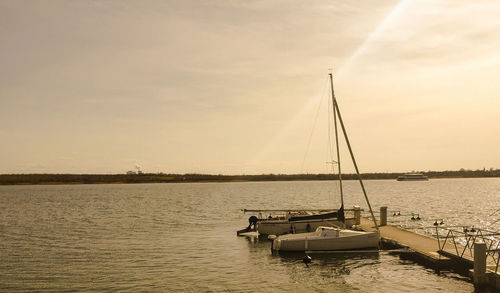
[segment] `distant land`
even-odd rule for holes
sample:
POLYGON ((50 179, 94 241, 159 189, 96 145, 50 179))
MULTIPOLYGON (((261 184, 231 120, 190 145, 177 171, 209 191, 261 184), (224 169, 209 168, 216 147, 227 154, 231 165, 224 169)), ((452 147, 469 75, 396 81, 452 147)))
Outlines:
MULTIPOLYGON (((124 183, 171 183, 194 182, 234 182, 267 181, 297 181, 320 180, 336 180, 338 175, 326 174, 272 174, 250 175, 222 175, 200 174, 193 173, 187 174, 145 173, 140 172, 134 173, 129 171, 127 174, 0 174, 0 185, 26 185, 49 184, 101 184, 124 183)), ((461 169, 457 171, 418 171, 431 179, 442 178, 468 178, 491 177, 500 177, 500 169, 495 169, 469 170, 461 169)), ((361 175, 363 179, 395 179, 399 176, 406 173, 365 173, 361 175)), ((342 174, 342 180, 353 180, 357 179, 356 174, 342 174)))

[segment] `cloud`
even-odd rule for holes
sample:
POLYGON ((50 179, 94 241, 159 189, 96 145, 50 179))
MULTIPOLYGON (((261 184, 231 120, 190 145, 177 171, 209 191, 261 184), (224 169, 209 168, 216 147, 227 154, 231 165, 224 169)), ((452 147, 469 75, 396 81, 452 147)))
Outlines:
MULTIPOLYGON (((500 91, 495 82, 499 70, 497 53, 500 47, 498 13, 500 9, 495 1, 386 1, 224 1, 110 1, 47 1, 39 2, 7 1, 0 4, 0 130, 22 136, 2 147, 16 160, 9 160, 9 166, 22 166, 27 159, 43 161, 43 157, 69 157, 64 148, 76 150, 81 154, 81 165, 74 170, 102 170, 109 168, 121 172, 124 165, 123 158, 139 158, 144 165, 170 166, 166 172, 194 168, 213 170, 239 173, 238 165, 258 160, 258 164, 248 163, 247 173, 276 172, 300 167, 315 108, 311 106, 325 86, 324 82, 328 68, 338 69, 352 61, 345 75, 336 82, 336 89, 349 127, 371 166, 377 165, 372 158, 390 157, 385 149, 403 147, 426 148, 424 142, 411 146, 402 140, 413 141, 410 134, 400 134, 394 139, 389 138, 410 122, 414 136, 436 138, 440 134, 433 125, 453 125, 447 122, 474 106, 479 110, 470 113, 472 121, 488 121, 498 102, 493 101, 500 91), (377 142, 376 134, 387 139, 377 142), (373 155, 372 148, 383 152, 373 155)), ((452 128, 443 145, 453 145, 460 132, 452 128)), ((45 165, 56 170, 66 165, 54 158, 45 165)), ((396 161, 387 160, 384 171, 402 165, 401 158, 396 161)), ((311 151, 324 170, 319 148, 312 147, 311 151)), ((316 138, 312 144, 324 145, 322 138, 316 138)), ((498 156, 492 155, 492 162, 499 161, 498 156)))

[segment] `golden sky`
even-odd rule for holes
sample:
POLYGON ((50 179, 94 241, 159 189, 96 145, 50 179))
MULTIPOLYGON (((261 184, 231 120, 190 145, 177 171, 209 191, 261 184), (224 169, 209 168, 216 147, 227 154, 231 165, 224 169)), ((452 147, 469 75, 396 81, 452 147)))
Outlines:
MULTIPOLYGON (((327 172, 328 69, 333 68, 336 94, 361 172, 500 168, 500 1, 428 1, 424 0, 380 1, 299 1, 20 1, 0 0, 0 173, 121 173, 140 165, 145 172, 237 174, 327 172)), ((353 172, 348 159, 344 157, 344 171, 353 172)))

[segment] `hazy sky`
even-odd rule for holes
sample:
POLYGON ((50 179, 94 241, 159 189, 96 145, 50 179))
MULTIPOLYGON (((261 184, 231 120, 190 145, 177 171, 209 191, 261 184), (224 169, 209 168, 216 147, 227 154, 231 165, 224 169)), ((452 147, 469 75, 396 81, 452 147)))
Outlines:
MULTIPOLYGON (((361 172, 500 168, 500 1, 373 0, 287 1, 32 1, 0 0, 0 173, 121 173, 140 165, 145 172, 239 174, 327 172, 328 68, 334 68, 336 93, 361 172)), ((354 170, 345 156, 345 172, 354 170)))

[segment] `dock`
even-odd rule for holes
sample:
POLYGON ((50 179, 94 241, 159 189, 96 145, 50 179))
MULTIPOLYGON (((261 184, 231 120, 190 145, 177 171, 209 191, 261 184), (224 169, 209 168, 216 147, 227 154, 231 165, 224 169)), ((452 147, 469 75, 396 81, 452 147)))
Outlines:
MULTIPOLYGON (((381 208, 381 218, 379 228, 382 246, 393 248, 406 248, 406 252, 401 253, 401 257, 413 260, 417 262, 437 270, 452 270, 464 274, 470 274, 476 287, 489 286, 496 289, 500 289, 500 270, 498 267, 498 260, 500 256, 498 247, 489 248, 483 243, 476 242, 476 237, 469 245, 469 240, 465 247, 457 243, 454 238, 444 239, 435 238, 409 231, 399 227, 388 225, 386 219, 383 214, 387 210, 386 207, 384 212, 381 208)), ((360 217, 358 228, 364 231, 376 231, 373 221, 368 218, 360 217)))
MULTIPOLYGON (((432 226, 418 228, 433 229, 432 235, 427 235, 414 232, 399 226, 387 224, 387 207, 381 207, 378 221, 373 215, 369 218, 361 216, 362 209, 358 206, 354 206, 353 209, 345 209, 353 213, 352 221, 354 229, 370 232, 376 231, 378 226, 380 237, 380 244, 379 249, 389 250, 393 253, 399 254, 402 259, 409 259, 438 271, 452 271, 472 278, 475 288, 490 287, 500 291, 500 232, 471 227, 445 226, 442 219, 440 223, 436 220, 432 226), (377 225, 371 220, 377 220, 377 225)), ((237 231, 237 235, 253 232, 257 232, 258 218, 252 215, 249 219, 249 226, 237 231)), ((264 211, 281 212, 290 210, 266 210, 264 211)), ((419 221, 421 217, 417 216, 411 220, 419 221)), ((402 216, 399 212, 393 216, 402 216)), ((260 212, 265 210, 252 210, 260 212)), ((245 212, 250 210, 242 210, 245 212)))
MULTIPOLYGON (((382 244, 389 247, 405 248, 409 249, 409 253, 414 254, 413 258, 417 261, 422 262, 438 270, 450 268, 452 260, 450 257, 443 255, 438 252, 439 246, 437 239, 389 225, 379 226, 380 235, 382 244)), ((361 218, 361 223, 357 227, 364 231, 376 231, 376 230, 371 219, 365 218, 361 218)), ((448 244, 448 248, 452 249, 454 245, 448 244)))

